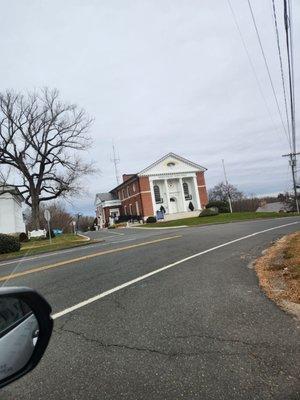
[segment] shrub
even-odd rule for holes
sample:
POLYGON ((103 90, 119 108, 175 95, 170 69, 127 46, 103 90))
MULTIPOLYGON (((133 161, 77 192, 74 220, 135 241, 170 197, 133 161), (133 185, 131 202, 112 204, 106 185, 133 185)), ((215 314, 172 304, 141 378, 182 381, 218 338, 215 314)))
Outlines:
POLYGON ((120 216, 116 219, 117 224, 118 223, 125 222, 132 220, 138 220, 138 222, 141 218, 140 216, 136 215, 122 215, 120 216))
POLYGON ((112 225, 108 226, 108 229, 115 229, 116 227, 116 225, 112 225))
POLYGON ((210 208, 207 208, 203 210, 202 211, 199 216, 199 217, 214 216, 219 214, 218 209, 214 207, 210 208))
POLYGON ((0 254, 8 253, 12 252, 19 251, 21 246, 20 247, 20 242, 18 238, 8 235, 4 234, 0 234, 0 254))
POLYGON ((27 234, 24 232, 23 232, 19 234, 19 241, 22 242, 28 242, 29 240, 27 234))
POLYGON ((152 216, 150 216, 146 219, 146 223, 156 223, 157 222, 156 217, 152 216))
MULTIPOLYGON (((51 228, 50 232, 51 238, 54 238, 55 236, 55 234, 51 228)), ((49 239, 49 231, 47 231, 46 236, 47 239, 49 239)))
POLYGON ((221 213, 229 213, 230 211, 230 210, 228 202, 224 201, 211 201, 206 205, 206 209, 214 207, 218 208, 220 214, 221 213))

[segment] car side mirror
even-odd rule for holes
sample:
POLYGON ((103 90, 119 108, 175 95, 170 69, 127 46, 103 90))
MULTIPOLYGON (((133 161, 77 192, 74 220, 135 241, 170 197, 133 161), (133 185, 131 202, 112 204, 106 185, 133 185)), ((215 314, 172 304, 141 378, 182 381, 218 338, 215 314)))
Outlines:
POLYGON ((32 289, 26 288, 21 288, 7 287, 5 288, 0 288, 0 388, 18 379, 32 370, 38 364, 46 349, 50 339, 53 327, 53 321, 50 315, 52 310, 50 306, 44 298, 32 289))

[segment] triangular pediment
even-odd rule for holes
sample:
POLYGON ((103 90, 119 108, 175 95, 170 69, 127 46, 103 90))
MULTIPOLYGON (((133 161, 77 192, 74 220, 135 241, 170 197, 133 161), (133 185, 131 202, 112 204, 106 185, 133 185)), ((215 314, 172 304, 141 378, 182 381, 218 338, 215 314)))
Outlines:
POLYGON ((140 172, 138 175, 142 176, 145 175, 147 176, 152 175, 179 173, 203 171, 207 169, 197 164, 177 155, 173 153, 169 153, 140 172))

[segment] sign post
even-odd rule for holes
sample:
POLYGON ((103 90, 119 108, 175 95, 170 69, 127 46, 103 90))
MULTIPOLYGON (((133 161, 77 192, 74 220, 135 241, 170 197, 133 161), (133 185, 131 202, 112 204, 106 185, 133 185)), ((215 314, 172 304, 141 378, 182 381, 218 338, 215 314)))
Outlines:
POLYGON ((72 223, 74 231, 74 234, 76 234, 76 221, 73 220, 72 223))
POLYGON ((49 239, 50 243, 51 245, 52 243, 51 232, 50 227, 50 223, 51 215, 49 210, 47 208, 44 212, 44 217, 48 224, 49 239))

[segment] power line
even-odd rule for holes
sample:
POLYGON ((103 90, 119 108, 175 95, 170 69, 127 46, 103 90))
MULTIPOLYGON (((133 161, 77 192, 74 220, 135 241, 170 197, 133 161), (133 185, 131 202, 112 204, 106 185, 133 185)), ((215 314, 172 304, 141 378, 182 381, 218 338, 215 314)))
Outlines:
POLYGON ((294 96, 294 80, 292 68, 291 63, 291 57, 292 49, 290 43, 290 23, 289 12, 287 2, 287 0, 284 0, 284 21, 286 36, 286 42, 288 62, 289 83, 290 95, 291 118, 292 132, 293 153, 297 152, 296 151, 296 144, 295 123, 295 119, 294 96))
POLYGON ((234 11, 230 0, 227 0, 233 19, 234 22, 238 32, 245 51, 250 65, 257 84, 259 90, 265 105, 267 111, 272 122, 275 127, 275 128, 279 133, 278 127, 277 127, 270 110, 265 96, 261 85, 259 79, 253 62, 249 52, 245 41, 238 22, 236 15, 234 11))
POLYGON ((288 139, 288 134, 285 127, 284 123, 278 100, 272 79, 270 71, 266 57, 263 47, 262 43, 258 29, 253 11, 250 1, 251 0, 247 0, 251 15, 254 26, 258 40, 261 51, 264 61, 265 65, 268 75, 272 90, 277 107, 278 111, 284 131, 288 139))
POLYGON ((290 34, 290 41, 291 55, 290 53, 291 59, 291 75, 292 79, 293 91, 292 98, 293 96, 294 114, 294 121, 295 135, 294 139, 295 141, 294 145, 295 145, 294 151, 296 152, 296 128, 295 109, 295 92, 294 87, 295 89, 294 80, 294 65, 293 46, 293 27, 292 22, 293 24, 292 16, 292 12, 291 1, 289 0, 288 3, 289 18, 290 34))
POLYGON ((291 151, 292 151, 292 147, 290 130, 290 126, 288 110, 287 102, 286 89, 284 75, 283 65, 281 51, 280 43, 278 26, 277 19, 277 15, 276 11, 275 0, 272 0, 273 11, 273 15, 275 27, 277 43, 277 47, 279 58, 281 74, 282 85, 283 87, 284 100, 285 104, 285 109, 287 124, 288 135, 289 143, 291 151))
POLYGON ((293 60, 292 55, 293 53, 291 33, 291 13, 290 3, 287 3, 287 0, 284 0, 284 22, 286 37, 286 41, 288 64, 289 83, 290 95, 291 118, 292 132, 292 138, 293 148, 292 152, 287 155, 283 155, 289 157, 292 174, 295 199, 296 207, 298 214, 300 210, 299 205, 297 191, 298 186, 296 180, 296 167, 297 157, 300 153, 296 153, 296 142, 295 119, 294 91, 294 82, 293 60))

